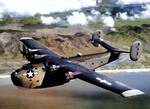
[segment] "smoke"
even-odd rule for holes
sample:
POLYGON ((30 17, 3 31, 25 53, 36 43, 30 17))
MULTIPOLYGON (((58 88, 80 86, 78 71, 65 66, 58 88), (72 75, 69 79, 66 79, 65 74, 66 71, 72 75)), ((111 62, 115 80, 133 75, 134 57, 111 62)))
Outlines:
POLYGON ((67 22, 72 25, 78 24, 87 25, 87 18, 83 12, 79 13, 80 12, 72 12, 72 16, 70 15, 71 16, 67 16, 67 22))
MULTIPOLYGON (((148 4, 146 4, 147 3, 150 3, 150 0, 118 0, 117 4, 138 4, 143 4, 143 5, 142 5, 142 9, 143 7, 144 11, 142 11, 138 13, 137 13, 132 10, 129 11, 133 12, 132 15, 129 16, 127 12, 119 12, 116 14, 116 18, 119 18, 123 20, 132 20, 141 19, 145 19, 150 18, 150 5, 148 4), (144 4, 143 3, 145 3, 145 4, 144 4)), ((136 9, 136 7, 134 8, 136 9)), ((134 10, 136 11, 138 10, 134 10)))
MULTIPOLYGON (((87 25, 89 21, 95 21, 100 14, 101 13, 97 11, 93 9, 92 8, 90 15, 86 15, 82 12, 76 11, 72 12, 71 15, 67 15, 66 17, 67 21, 70 25, 77 25, 75 24, 87 25)), ((57 23, 61 22, 63 20, 59 17, 58 16, 55 20, 52 16, 48 17, 41 16, 42 23, 46 24, 50 24, 57 23)))
MULTIPOLYGON (((83 12, 74 11, 76 12, 72 12, 72 15, 70 15, 66 16, 67 22, 71 25, 81 24, 82 25, 87 25, 88 23, 88 21, 94 21, 94 18, 90 16, 86 16, 83 12)), ((47 24, 47 25, 61 22, 62 20, 60 17, 54 18, 51 16, 47 17, 41 16, 41 19, 43 24, 47 24)))
MULTIPOLYGON (((61 1, 55 0, 25 0, 27 1, 15 0, 12 1, 8 0, 0 0, 0 21, 8 15, 15 17, 24 17, 33 16, 38 13, 41 14, 48 14, 56 12, 61 12, 69 10, 75 10, 83 8, 83 7, 94 6, 96 5, 96 0, 65 0, 61 1)), ((89 21, 101 21, 104 25, 105 26, 109 27, 113 27, 115 22, 114 19, 118 18, 124 20, 133 20, 141 18, 143 19, 150 18, 150 5, 144 5, 143 8, 145 10, 138 14, 133 12, 132 16, 127 13, 129 12, 118 12, 115 16, 112 17, 110 12, 107 11, 105 14, 101 14, 100 12, 93 9, 92 9, 90 13, 83 12, 79 10, 80 11, 75 11, 71 13, 72 14, 66 16, 66 22, 67 22, 71 25, 79 24, 83 25, 87 25, 89 21)), ((44 24, 47 24, 58 23, 62 21, 63 21, 61 17, 56 17, 51 16, 47 17, 41 16, 41 19, 44 24)), ((150 0, 118 0, 117 4, 125 4, 142 3, 146 3, 150 2, 150 0)), ((111 1, 115 1, 117 0, 113 0, 111 1)))
MULTIPOLYGON (((94 6, 96 5, 96 1, 92 0, 62 0, 64 1, 56 0, 25 0, 27 1, 15 0, 12 1, 8 0, 0 0, 0 20, 4 20, 2 19, 5 18, 9 15, 13 17, 15 17, 19 18, 33 16, 38 13, 39 14, 45 14, 47 15, 51 13, 57 12, 61 12, 71 10, 75 10, 80 9, 84 7, 94 6)), ((72 12, 72 15, 70 15, 66 16, 67 20, 68 23, 72 25, 77 24, 79 24, 86 25, 89 20, 93 20, 94 19, 90 16, 83 15, 85 14, 81 12, 72 12)), ((54 18, 51 16, 47 17, 41 16, 42 23, 46 24, 50 24, 57 23, 61 22, 62 20, 60 17, 54 18)), ((96 14, 98 13, 93 13, 96 14)))
MULTIPOLYGON (((94 21, 98 18, 97 17, 101 15, 101 13, 100 12, 95 10, 95 9, 92 8, 90 15, 85 15, 85 13, 77 11, 72 12, 71 15, 67 15, 66 17, 67 21, 70 25, 77 25, 75 24, 87 25, 89 21, 94 21)), ((47 24, 57 23, 61 21, 63 20, 59 17, 55 19, 51 16, 49 17, 45 17, 43 16, 41 17, 42 23, 47 24)))
POLYGON ((4 12, 7 10, 4 8, 4 5, 1 1, 0 3, 0 8, 1 6, 0 11, 0 22, 5 15, 4 14, 8 12, 4 12))
POLYGON ((86 16, 83 12, 77 12, 79 11, 73 12, 72 11, 72 15, 67 16, 67 22, 71 25, 81 24, 82 25, 87 25, 89 21, 95 21, 96 20, 98 16, 100 16, 101 13, 93 9, 92 8, 90 15, 86 16))
POLYGON ((104 25, 105 26, 109 27, 113 27, 115 22, 114 23, 114 19, 110 16, 102 16, 102 18, 101 18, 104 25))
POLYGON ((135 4, 140 3, 138 4, 143 3, 150 3, 150 0, 118 0, 117 4, 135 4))
POLYGON ((83 7, 94 6, 96 5, 96 1, 90 0, 62 0, 64 1, 58 0, 28 0, 0 0, 0 14, 4 13, 3 12, 3 9, 5 9, 9 10, 9 14, 10 14, 15 17, 24 17, 33 16, 38 13, 43 14, 49 14, 53 12, 63 12, 63 11, 79 9, 83 7))
POLYGON ((91 13, 92 14, 96 16, 99 16, 101 13, 98 11, 92 8, 91 13))
POLYGON ((116 17, 119 18, 120 16, 120 19, 125 20, 129 19, 128 18, 127 13, 128 12, 120 13, 121 12, 117 13, 116 17))
POLYGON ((147 18, 150 18, 150 5, 149 4, 144 7, 145 9, 147 10, 143 11, 142 10, 141 17, 145 19, 147 18))
POLYGON ((2 10, 0 8, 0 21, 1 21, 3 17, 2 10))
POLYGON ((139 14, 135 14, 132 16, 127 15, 127 12, 122 12, 124 13, 119 12, 116 14, 116 18, 119 18, 123 20, 132 20, 141 19, 145 19, 150 18, 150 4, 146 4, 148 5, 141 7, 146 10, 140 12, 139 14))
POLYGON ((50 16, 51 17, 47 17, 41 16, 42 23, 45 24, 50 24, 57 23, 61 21, 61 18, 59 17, 58 16, 55 20, 54 18, 50 16))
POLYGON ((128 17, 127 12, 122 13, 120 12, 116 14, 116 18, 118 18, 124 20, 136 20, 134 19, 138 17, 138 15, 137 14, 133 16, 129 16, 128 17))
POLYGON ((67 15, 67 20, 70 25, 80 24, 83 25, 87 25, 89 21, 93 21, 94 22, 99 20, 100 21, 105 25, 103 26, 112 27, 114 26, 114 20, 111 16, 111 13, 107 12, 105 14, 101 14, 101 13, 93 9, 92 8, 90 15, 86 16, 83 12, 79 13, 80 12, 72 12, 72 15, 68 16, 67 15))

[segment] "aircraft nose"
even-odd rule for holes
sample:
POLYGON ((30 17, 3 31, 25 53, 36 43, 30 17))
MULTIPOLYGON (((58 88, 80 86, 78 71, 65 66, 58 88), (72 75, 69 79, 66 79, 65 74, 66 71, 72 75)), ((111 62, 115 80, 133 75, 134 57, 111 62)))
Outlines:
POLYGON ((17 73, 19 72, 15 71, 11 73, 11 79, 14 85, 22 87, 20 86, 22 86, 20 81, 17 76, 19 74, 17 73))

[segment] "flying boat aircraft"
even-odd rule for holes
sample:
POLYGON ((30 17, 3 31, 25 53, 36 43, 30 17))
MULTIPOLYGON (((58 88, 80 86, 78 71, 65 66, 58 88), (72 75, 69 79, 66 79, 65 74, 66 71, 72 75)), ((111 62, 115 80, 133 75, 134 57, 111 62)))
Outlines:
POLYGON ((20 68, 11 73, 11 77, 13 84, 20 87, 30 88, 34 89, 41 88, 45 88, 62 85, 69 82, 71 80, 76 79, 80 79, 84 81, 92 84, 106 89, 121 95, 121 96, 126 97, 132 97, 138 95, 144 94, 145 93, 137 89, 135 89, 126 85, 101 74, 95 72, 94 69, 114 61, 118 59, 121 53, 127 53, 129 54, 132 61, 137 61, 141 55, 142 51, 142 43, 139 41, 134 42, 132 46, 131 47, 130 51, 124 51, 113 47, 105 42, 101 30, 96 30, 98 31, 95 31, 92 37, 92 44, 96 47, 103 46, 107 51, 102 53, 98 53, 89 55, 84 55, 78 54, 77 56, 65 58, 58 55, 37 43, 33 38, 28 37, 24 37, 20 39, 20 51, 23 55, 30 63, 24 65, 20 68))

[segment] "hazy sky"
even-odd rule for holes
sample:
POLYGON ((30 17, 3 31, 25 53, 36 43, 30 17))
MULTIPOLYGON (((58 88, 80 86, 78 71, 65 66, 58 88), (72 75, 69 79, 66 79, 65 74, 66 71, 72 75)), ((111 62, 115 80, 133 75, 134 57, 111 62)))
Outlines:
POLYGON ((118 3, 121 4, 126 4, 139 3, 148 3, 149 2, 150 4, 150 0, 118 0, 118 3))
POLYGON ((1 3, 0 8, 1 6, 0 11, 1 13, 2 9, 3 9, 7 10, 6 9, 10 12, 27 13, 27 12, 31 14, 31 15, 36 13, 36 12, 44 14, 47 14, 51 12, 62 11, 72 9, 78 9, 82 7, 89 6, 93 6, 97 3, 93 0, 0 0, 0 5, 1 3))
MULTIPOLYGON (((5 11, 13 13, 18 13, 18 15, 20 14, 24 15, 26 14, 30 15, 34 15, 35 13, 48 14, 51 12, 55 12, 67 10, 72 9, 78 9, 82 7, 91 6, 95 6, 96 4, 96 0, 0 0, 0 13, 4 12, 5 11)), ((135 2, 137 3, 150 2, 150 0, 118 0, 118 3, 126 4, 131 3, 135 3, 135 2)), ((102 0, 98 0, 100 1, 102 0)))
MULTIPOLYGON (((83 7, 91 6, 95 6, 96 4, 96 0, 0 0, 0 21, 4 16, 5 15, 11 15, 15 17, 22 17, 29 16, 33 16, 37 13, 44 14, 48 14, 52 12, 61 12, 67 10, 79 9, 83 7)), ((87 19, 94 19, 93 17, 84 15, 84 13, 74 12, 71 14, 73 15, 67 16, 67 21, 71 24, 81 24, 86 25, 87 23, 87 19)), ((150 18, 150 5, 148 5, 144 8, 147 9, 140 14, 142 15, 135 15, 131 17, 127 16, 127 13, 118 13, 118 16, 122 19, 126 20, 128 19, 143 18, 150 18)), ((121 4, 142 3, 150 3, 150 0, 118 0, 118 3, 121 4)), ((113 27, 114 23, 113 18, 110 16, 103 16, 102 19, 103 23, 108 26, 111 27, 113 27)), ((55 23, 61 21, 61 18, 57 18, 55 19, 50 16, 51 17, 43 17, 42 15, 42 19, 43 23, 48 23, 46 24, 55 23)), ((102 0, 98 0, 100 1, 102 0)))

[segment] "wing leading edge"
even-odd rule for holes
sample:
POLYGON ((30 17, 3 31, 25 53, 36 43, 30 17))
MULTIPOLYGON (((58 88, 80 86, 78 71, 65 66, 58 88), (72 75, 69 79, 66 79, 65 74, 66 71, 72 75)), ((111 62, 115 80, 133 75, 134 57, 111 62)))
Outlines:
POLYGON ((128 86, 120 82, 116 81, 101 74, 99 74, 93 71, 91 71, 89 72, 83 73, 77 76, 78 78, 82 80, 98 86, 106 89, 119 94, 123 96, 124 97, 131 97, 143 94, 145 93, 141 91, 128 86))
POLYGON ((21 38, 20 41, 20 51, 27 60, 31 62, 35 60, 36 58, 36 61, 41 60, 38 62, 42 61, 41 59, 46 56, 48 56, 54 59, 55 58, 59 58, 57 59, 61 58, 61 57, 51 51, 37 43, 33 38, 27 37, 23 37, 25 38, 21 38))

